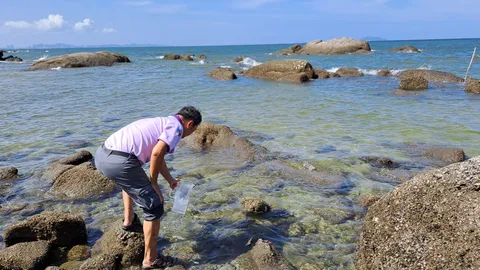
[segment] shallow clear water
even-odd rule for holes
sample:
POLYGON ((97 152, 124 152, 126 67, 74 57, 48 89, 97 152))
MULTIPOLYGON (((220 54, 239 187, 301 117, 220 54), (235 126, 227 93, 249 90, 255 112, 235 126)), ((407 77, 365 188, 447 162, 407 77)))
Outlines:
MULTIPOLYGON (((468 156, 479 155, 480 121, 480 96, 466 93, 463 84, 431 84, 428 90, 401 96, 394 94, 399 79, 373 76, 319 80, 300 85, 270 82, 241 77, 234 81, 216 81, 203 75, 215 67, 228 65, 237 70, 250 67, 230 62, 234 57, 244 56, 261 63, 270 60, 292 58, 308 59, 314 67, 329 69, 341 67, 358 67, 373 75, 375 69, 388 68, 397 70, 422 68, 452 72, 459 76, 464 76, 474 46, 480 45, 480 40, 433 40, 425 41, 370 42, 374 54, 333 56, 276 56, 274 52, 290 45, 267 45, 243 46, 75 49, 22 50, 13 54, 24 59, 25 63, 0 63, 0 166, 16 166, 23 177, 3 200, 3 204, 42 203, 42 209, 61 209, 81 213, 87 219, 92 244, 99 236, 98 228, 110 218, 119 216, 122 210, 119 196, 93 202, 57 203, 46 192, 50 187, 37 176, 52 161, 84 148, 92 152, 112 133, 124 125, 143 117, 171 115, 184 105, 193 104, 202 110, 205 121, 228 125, 236 132, 267 148, 271 152, 300 171, 321 173, 333 183, 319 183, 278 169, 279 165, 264 161, 246 167, 240 159, 225 160, 225 153, 194 153, 184 146, 168 162, 175 175, 185 175, 184 181, 197 183, 190 201, 190 210, 184 218, 170 212, 163 221, 161 234, 170 241, 162 246, 194 242, 200 255, 199 264, 220 264, 230 261, 245 250, 244 245, 250 238, 263 237, 272 240, 297 267, 306 263, 333 268, 352 268, 356 241, 364 211, 355 201, 363 194, 385 192, 393 188, 397 182, 378 181, 369 166, 357 160, 363 156, 381 156, 412 163, 411 172, 417 173, 437 165, 428 162, 415 166, 417 161, 407 149, 406 143, 462 147, 468 156), (130 57, 133 63, 104 67, 23 72, 36 59, 75 52, 105 50, 123 53, 130 57), (261 196, 276 209, 284 209, 265 219, 252 219, 239 215, 240 199, 245 196, 261 196), (165 61, 157 58, 166 53, 205 53, 208 57, 204 62, 165 61), (423 50, 422 54, 406 54, 390 53, 389 49, 409 44, 423 50), (341 221, 330 220, 342 214, 317 213, 323 207, 343 210, 354 213, 341 221), (299 223, 304 233, 291 233, 299 223), (190 176, 201 173, 202 180, 190 176)), ((36 212, 23 211, 22 216, 17 213, 5 214, 0 223, 0 231, 17 220, 36 212)), ((469 73, 473 77, 480 78, 480 64, 477 59, 469 73)))

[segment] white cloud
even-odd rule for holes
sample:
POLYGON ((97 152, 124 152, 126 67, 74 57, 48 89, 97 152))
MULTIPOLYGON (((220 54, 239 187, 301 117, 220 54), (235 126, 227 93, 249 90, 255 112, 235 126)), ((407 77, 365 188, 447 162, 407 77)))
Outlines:
POLYGON ((102 32, 105 33, 112 33, 116 32, 116 30, 112 28, 103 28, 102 32))
POLYGON ((87 18, 82 21, 83 22, 78 22, 74 25, 74 29, 77 31, 82 31, 90 29, 94 28, 93 27, 94 21, 88 18, 87 18))
POLYGON ((64 20, 62 15, 57 14, 55 15, 49 15, 47 18, 39 20, 40 21, 35 21, 31 23, 24 21, 8 21, 4 24, 6 27, 18 29, 34 29, 43 31, 47 31, 55 29, 59 29, 63 27, 66 22, 64 20))
POLYGON ((187 5, 155 5, 148 9, 149 12, 156 13, 167 14, 178 13, 183 11, 187 9, 187 5))
POLYGON ((129 6, 137 6, 137 7, 141 6, 145 6, 149 5, 153 3, 152 1, 129 1, 124 3, 129 6))
POLYGON ((276 2, 279 2, 283 0, 244 0, 242 1, 235 1, 234 6, 234 7, 242 9, 254 9, 264 5, 276 2))

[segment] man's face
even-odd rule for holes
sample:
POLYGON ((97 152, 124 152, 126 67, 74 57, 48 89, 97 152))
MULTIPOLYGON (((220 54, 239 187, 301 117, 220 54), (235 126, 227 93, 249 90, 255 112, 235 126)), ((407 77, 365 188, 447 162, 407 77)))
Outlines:
POLYGON ((184 138, 192 134, 198 127, 198 125, 195 125, 193 121, 192 120, 188 120, 190 121, 187 121, 184 127, 183 135, 182 138, 184 138))

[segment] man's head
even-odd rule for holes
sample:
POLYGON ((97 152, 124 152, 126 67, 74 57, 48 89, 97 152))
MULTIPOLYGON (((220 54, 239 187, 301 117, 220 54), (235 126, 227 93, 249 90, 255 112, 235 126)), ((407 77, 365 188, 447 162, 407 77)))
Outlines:
POLYGON ((182 137, 186 137, 193 133, 201 122, 202 120, 201 112, 194 107, 192 106, 185 106, 176 114, 180 116, 181 116, 182 120, 183 120, 182 124, 184 129, 182 137))

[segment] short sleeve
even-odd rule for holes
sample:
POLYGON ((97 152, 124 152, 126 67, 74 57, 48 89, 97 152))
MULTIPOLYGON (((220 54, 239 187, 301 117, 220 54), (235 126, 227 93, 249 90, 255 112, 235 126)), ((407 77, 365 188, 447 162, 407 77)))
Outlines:
POLYGON ((183 129, 180 123, 176 123, 173 121, 169 121, 158 139, 164 141, 169 147, 169 152, 167 153, 174 153, 176 147, 181 138, 183 133, 183 129))

